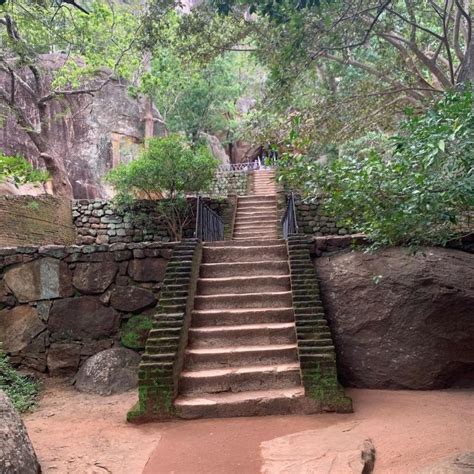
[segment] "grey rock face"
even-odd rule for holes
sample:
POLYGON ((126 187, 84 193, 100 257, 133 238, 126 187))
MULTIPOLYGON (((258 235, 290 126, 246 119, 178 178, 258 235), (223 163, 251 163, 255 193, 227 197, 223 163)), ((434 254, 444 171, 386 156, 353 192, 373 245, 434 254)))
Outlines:
POLYGON ((25 427, 20 417, 6 394, 0 389, 0 472, 7 474, 39 474, 41 470, 40 466, 25 427))
POLYGON ((75 387, 80 391, 105 395, 110 395, 124 392, 137 387, 138 381, 138 365, 140 361, 140 355, 131 350, 123 348, 113 348, 98 353, 88 359, 83 365, 79 371, 76 378, 75 387))
POLYGON ((316 259, 316 266, 321 282, 322 295, 327 315, 335 340, 340 375, 343 382, 351 386, 370 388, 390 388, 431 389, 455 386, 473 386, 474 379, 474 255, 460 251, 437 248, 428 248, 412 256, 407 249, 391 248, 372 253, 354 252, 316 259))
POLYGON ((73 293, 70 272, 66 263, 54 258, 45 258, 36 260, 17 267, 13 267, 6 272, 4 279, 6 285, 13 293, 20 302, 28 302, 40 300, 71 296, 73 293))

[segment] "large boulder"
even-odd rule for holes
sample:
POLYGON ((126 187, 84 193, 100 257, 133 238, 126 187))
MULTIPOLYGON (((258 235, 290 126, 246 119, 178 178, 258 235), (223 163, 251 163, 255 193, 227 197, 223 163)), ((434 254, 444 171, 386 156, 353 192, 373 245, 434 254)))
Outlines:
POLYGON ((78 263, 74 271, 73 284, 80 292, 87 294, 92 294, 103 293, 113 282, 118 270, 118 266, 117 263, 110 261, 106 261, 102 262, 96 262, 78 263))
POLYGON ((156 298, 150 290, 134 286, 116 286, 111 294, 110 303, 115 309, 126 312, 132 312, 130 313, 141 311, 156 304, 156 298))
POLYGON ((91 296, 83 296, 75 298, 67 298, 55 301, 52 306, 49 317, 48 326, 53 339, 93 340, 106 338, 112 336, 117 332, 120 321, 120 315, 114 308, 104 306, 98 298, 91 296))
POLYGON ((168 262, 168 260, 161 258, 147 258, 143 259, 135 259, 130 262, 128 268, 128 272, 132 279, 138 282, 160 282, 163 280, 168 262))
POLYGON ((474 255, 459 251, 437 248, 427 248, 413 255, 407 249, 391 248, 372 253, 354 252, 316 259, 316 266, 321 282, 322 295, 327 315, 335 340, 341 381, 350 386, 372 388, 392 388, 429 389, 473 385, 474 378, 474 255))
MULTIPOLYGON (((128 162, 139 152, 145 131, 144 120, 148 110, 146 100, 142 97, 132 97, 128 92, 128 85, 124 80, 112 78, 98 93, 67 96, 47 103, 47 110, 50 150, 63 159, 73 189, 74 197, 88 199, 109 196, 111 191, 104 182, 103 177, 109 169, 119 164, 128 162)), ((7 154, 21 154, 36 165, 43 165, 37 150, 24 128, 17 123, 12 113, 7 115, 0 129, 0 148, 7 154)), ((58 53, 42 55, 40 59, 40 69, 45 72, 45 78, 41 87, 46 92, 50 88, 51 76, 47 71, 54 71, 63 65, 67 55, 58 53)), ((152 107, 151 113, 154 125, 153 135, 164 135, 163 121, 157 109, 152 107)), ((29 116, 36 112, 28 93, 20 93, 24 111, 29 116)), ((34 85, 34 77, 25 69, 23 77, 30 85, 34 85)), ((4 84, 8 80, 8 74, 0 73, 0 84, 4 84)))
POLYGON ((46 329, 46 326, 40 318, 36 309, 28 305, 23 305, 8 309, 0 310, 0 339, 3 343, 3 349, 10 353, 19 352, 26 348, 33 340, 36 336, 46 329))
POLYGON ((67 263, 54 258, 43 258, 20 265, 7 270, 4 279, 6 285, 13 293, 20 302, 29 302, 48 299, 67 297, 73 295, 73 289, 71 283, 71 275, 67 263))
POLYGON ((474 471, 474 452, 466 452, 440 461, 419 471, 418 474, 472 474, 474 471))
POLYGON ((121 348, 113 348, 98 353, 91 357, 83 364, 76 377, 75 387, 80 391, 102 395, 109 395, 121 393, 137 387, 138 383, 138 365, 140 361, 140 355, 132 350, 121 348))
POLYGON ((0 472, 7 474, 37 474, 41 472, 40 466, 25 427, 20 417, 6 394, 0 389, 0 472))

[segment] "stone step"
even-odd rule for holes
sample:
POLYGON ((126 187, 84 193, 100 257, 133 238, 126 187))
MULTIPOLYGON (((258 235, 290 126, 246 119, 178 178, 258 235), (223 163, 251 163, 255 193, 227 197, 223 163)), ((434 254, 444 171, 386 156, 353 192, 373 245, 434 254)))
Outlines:
POLYGON ((235 221, 234 226, 241 225, 252 225, 256 223, 260 223, 275 224, 279 226, 280 222, 277 218, 276 213, 273 213, 268 215, 252 216, 237 216, 235 221))
POLYGON ((227 262, 231 263, 259 261, 266 260, 287 260, 287 250, 285 244, 280 244, 278 245, 263 245, 259 247, 255 246, 245 247, 246 246, 220 247, 216 247, 206 246, 203 250, 202 263, 223 263, 227 262))
POLYGON ((256 416, 310 413, 317 411, 308 406, 307 401, 304 397, 304 389, 301 385, 297 387, 264 391, 250 391, 238 393, 201 394, 197 396, 179 396, 175 401, 175 407, 178 416, 185 419, 235 417, 240 416, 256 416))
POLYGON ((262 210, 251 208, 247 209, 244 209, 239 211, 236 215, 237 218, 241 217, 243 218, 250 217, 248 218, 253 217, 258 218, 264 216, 268 216, 272 215, 277 216, 277 211, 275 207, 275 209, 267 210, 262 210))
POLYGON ((260 390, 268 390, 297 387, 301 385, 301 381, 300 368, 298 363, 289 363, 291 364, 269 365, 257 365, 241 367, 234 367, 222 369, 211 369, 196 371, 182 371, 179 381, 179 392, 183 394, 211 393, 230 392, 240 392, 260 390))
POLYGON ((291 288, 289 276, 279 275, 273 275, 271 276, 250 276, 219 278, 200 278, 198 281, 197 293, 200 295, 207 295, 229 293, 240 293, 238 294, 249 293, 275 291, 289 291, 291 288))
POLYGON ((298 363, 297 344, 278 345, 256 346, 230 346, 218 348, 187 349, 185 353, 185 364, 186 370, 200 370, 218 368, 234 367, 252 365, 270 365, 292 363, 298 363))
POLYGON ((287 308, 291 306, 292 300, 290 291, 284 292, 253 293, 241 295, 237 294, 227 294, 207 296, 195 296, 195 310, 221 309, 232 309, 237 308, 241 309, 248 308, 287 308))
POLYGON ((244 233, 276 233, 279 227, 277 222, 259 222, 257 221, 253 223, 236 223, 233 230, 233 235, 244 233))
MULTIPOLYGON (((241 247, 243 246, 247 247, 254 246, 261 247, 263 243, 257 240, 251 239, 250 240, 244 241, 237 243, 231 240, 215 242, 204 244, 204 248, 211 247, 215 248, 216 247, 233 247, 237 246, 241 247)), ((285 241, 281 239, 277 239, 273 240, 264 242, 266 246, 277 245, 285 245, 285 241)))
MULTIPOLYGON (((270 323, 295 322, 293 307, 287 308, 235 309, 223 310, 192 311, 192 327, 219 326, 253 324, 265 324, 270 323)), ((309 321, 308 324, 313 324, 313 321, 309 321)))
POLYGON ((271 229, 261 228, 263 229, 245 230, 238 230, 234 231, 233 235, 233 239, 244 239, 253 238, 262 239, 262 243, 264 243, 264 239, 276 239, 278 236, 277 229, 271 229))
POLYGON ((249 195, 247 196, 239 196, 238 199, 238 203, 254 203, 267 202, 276 203, 276 196, 274 195, 266 195, 268 196, 263 195, 258 197, 256 197, 253 195, 249 195))
POLYGON ((261 219, 243 220, 237 219, 234 225, 234 232, 241 230, 248 230, 265 228, 272 229, 276 229, 279 224, 279 221, 275 219, 265 219, 259 220, 261 219))
MULTIPOLYGON (((253 202, 249 201, 239 202, 237 204, 237 214, 240 210, 244 210, 248 211, 252 209, 255 210, 262 210, 262 208, 268 208, 269 212, 277 210, 276 200, 272 201, 263 200, 261 201, 257 201, 253 202)), ((259 199, 257 196, 255 199, 259 199)))
MULTIPOLYGON (((255 276, 278 275, 288 275, 289 269, 287 260, 276 259, 275 260, 264 260, 260 259, 252 262, 211 263, 207 264, 201 264, 200 269, 200 277, 205 278, 231 277, 238 276, 255 276)), ((240 245, 240 241, 232 241, 233 245, 237 243, 240 245)), ((246 241, 242 241, 242 245, 247 246, 246 241)))
POLYGON ((296 334, 294 322, 284 323, 252 324, 233 326, 229 326, 193 327, 189 329, 188 339, 188 343, 192 348, 215 347, 223 347, 233 345, 262 345, 291 344, 296 341, 296 334))

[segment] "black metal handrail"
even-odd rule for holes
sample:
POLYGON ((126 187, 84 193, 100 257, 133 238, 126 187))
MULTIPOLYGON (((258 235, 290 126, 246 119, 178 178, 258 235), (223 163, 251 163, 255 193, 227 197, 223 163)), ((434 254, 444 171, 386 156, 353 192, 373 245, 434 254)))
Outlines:
POLYGON ((197 195, 196 212, 196 224, 195 237, 203 241, 217 241, 224 240, 224 222, 220 216, 206 205, 201 196, 197 195))
POLYGON ((296 214, 295 201, 294 193, 293 192, 289 194, 287 204, 287 208, 284 215, 282 220, 283 234, 284 239, 287 240, 289 235, 293 234, 297 234, 299 231, 296 214))

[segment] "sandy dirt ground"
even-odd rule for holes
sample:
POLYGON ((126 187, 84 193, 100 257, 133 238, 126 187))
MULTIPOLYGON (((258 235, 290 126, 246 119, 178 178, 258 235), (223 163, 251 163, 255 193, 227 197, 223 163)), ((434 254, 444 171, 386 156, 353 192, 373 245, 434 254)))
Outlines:
POLYGON ((314 462, 329 449, 339 449, 343 440, 371 438, 376 448, 376 473, 411 474, 442 459, 465 451, 474 451, 474 391, 442 391, 426 392, 402 391, 347 390, 354 401, 355 413, 346 415, 329 414, 309 416, 281 416, 168 422, 136 426, 125 423, 125 415, 136 399, 135 392, 109 397, 81 394, 63 383, 49 382, 36 412, 26 415, 25 422, 45 473, 58 473, 169 474, 251 474, 255 473, 276 474, 300 474, 314 472, 314 462))

